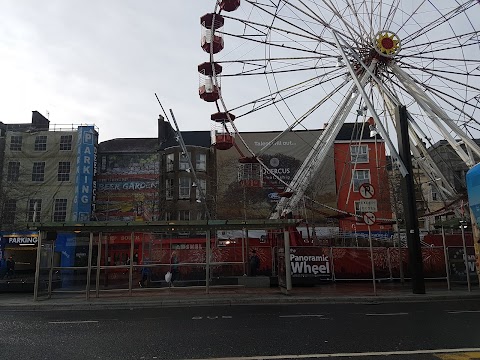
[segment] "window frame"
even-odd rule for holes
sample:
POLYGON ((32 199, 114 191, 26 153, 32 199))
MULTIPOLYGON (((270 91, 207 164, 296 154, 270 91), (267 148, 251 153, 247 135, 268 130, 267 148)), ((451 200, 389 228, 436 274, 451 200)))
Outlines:
POLYGON ((203 153, 196 153, 196 157, 195 166, 196 171, 200 171, 205 172, 207 168, 207 154, 203 153))
POLYGON ((34 221, 33 216, 36 210, 37 216, 35 220, 35 222, 40 222, 41 220, 42 201, 43 200, 38 198, 36 199, 29 199, 28 201, 27 220, 28 222, 32 222, 34 221), (37 204, 37 208, 35 211, 35 201, 37 204))
POLYGON ((7 177, 6 181, 17 182, 19 181, 20 173, 20 161, 9 161, 7 167, 7 177), (17 165, 16 166, 16 168, 14 168, 13 164, 17 165))
POLYGON ((357 145, 350 145, 350 157, 351 163, 369 163, 369 148, 367 144, 359 144, 357 145), (361 149, 363 150, 359 152, 360 148, 361 149), (356 149, 355 151, 352 149, 356 149), (365 159, 362 158, 365 157, 365 159))
POLYGON ((178 210, 178 215, 177 213, 178 219, 178 221, 190 221, 191 217, 191 211, 189 210, 178 210), (189 216, 184 216, 187 215, 189 216), (183 213, 183 217, 182 215, 183 213))
POLYGON ((32 182, 44 182, 45 180, 45 172, 46 162, 44 161, 38 161, 40 162, 35 162, 33 163, 32 172, 32 182), (42 172, 37 171, 35 170, 39 170, 39 166, 41 167, 42 171, 42 172), (38 176, 42 178, 40 179, 36 179, 33 177, 38 176))
POLYGON ((200 187, 202 190, 204 195, 206 196, 207 188, 207 184, 206 179, 197 179, 198 181, 196 188, 196 199, 201 199, 200 192, 200 187))
POLYGON ((58 198, 54 200, 52 217, 54 222, 63 222, 66 220, 68 204, 68 199, 62 198, 58 198))
POLYGON ((175 183, 173 178, 169 178, 165 180, 165 196, 166 200, 173 200, 174 198, 174 191, 175 183))
POLYGON ((73 135, 61 135, 60 140, 59 147, 59 151, 70 151, 72 150, 73 140, 73 135), (62 141, 65 140, 67 141, 62 141), (64 147, 66 148, 63 148, 64 147))
POLYGON ((359 190, 360 186, 364 183, 371 183, 371 176, 370 169, 352 169, 352 183, 353 191, 355 192, 359 192, 359 190), (369 177, 359 178, 355 175, 359 173, 362 172, 368 174, 368 176, 369 177))
POLYGON ((35 151, 46 151, 47 149, 47 143, 48 139, 47 135, 38 135, 35 137, 34 150, 35 151))
POLYGON ((190 199, 191 195, 191 179, 192 178, 183 176, 178 178, 178 191, 179 189, 178 195, 178 199, 190 199), (185 191, 185 193, 183 192, 187 189, 188 189, 188 195, 185 191), (187 187, 186 182, 188 182, 188 187, 187 187), (182 182, 183 181, 186 183, 182 184, 182 182))
POLYGON ((191 158, 191 152, 188 152, 187 155, 183 155, 181 152, 179 155, 179 164, 178 169, 181 171, 190 171, 189 158, 191 158))
POLYGON ((171 154, 166 154, 165 160, 166 162, 166 170, 167 172, 171 172, 174 171, 175 159, 175 154, 173 153, 169 153, 171 154))
POLYGON ((21 135, 12 135, 10 138, 10 151, 22 151, 23 140, 23 136, 21 135))
POLYGON ((2 219, 4 224, 6 224, 10 225, 15 224, 17 208, 17 204, 18 200, 16 199, 6 199, 3 206, 3 214, 4 212, 3 219, 2 219))
POLYGON ((61 182, 68 181, 66 182, 70 181, 71 166, 71 162, 69 161, 59 161, 57 171, 57 180, 61 182), (68 164, 68 172, 66 171, 61 172, 61 170, 64 170, 61 165, 65 166, 65 170, 67 168, 64 164, 68 164), (62 175, 65 178, 61 179, 62 175))

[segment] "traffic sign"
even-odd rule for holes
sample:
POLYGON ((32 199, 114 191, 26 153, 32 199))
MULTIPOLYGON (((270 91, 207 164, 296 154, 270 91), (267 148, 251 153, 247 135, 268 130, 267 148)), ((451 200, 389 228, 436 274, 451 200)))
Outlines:
POLYGON ((378 210, 377 200, 375 199, 362 199, 357 202, 358 204, 358 210, 361 212, 377 212, 378 210))
POLYGON ((359 190, 361 196, 366 199, 370 199, 374 196, 375 192, 374 187, 369 183, 364 183, 360 185, 359 190))
POLYGON ((363 216, 363 217, 365 224, 370 226, 371 225, 375 224, 376 218, 375 214, 374 214, 370 212, 366 212, 363 216))

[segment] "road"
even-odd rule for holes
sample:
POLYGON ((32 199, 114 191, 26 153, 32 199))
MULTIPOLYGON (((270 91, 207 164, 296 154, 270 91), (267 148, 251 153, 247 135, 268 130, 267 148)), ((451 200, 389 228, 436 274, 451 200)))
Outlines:
POLYGON ((480 302, 476 301, 462 301, 373 304, 324 304, 224 306, 118 310, 58 311, 0 311, 0 348, 6 356, 1 359, 103 359, 204 359, 232 357, 236 359, 319 359, 329 357, 345 359, 466 359, 480 359, 480 302), (460 356, 455 354, 437 355, 431 353, 443 353, 443 349, 470 349, 470 354, 460 356))

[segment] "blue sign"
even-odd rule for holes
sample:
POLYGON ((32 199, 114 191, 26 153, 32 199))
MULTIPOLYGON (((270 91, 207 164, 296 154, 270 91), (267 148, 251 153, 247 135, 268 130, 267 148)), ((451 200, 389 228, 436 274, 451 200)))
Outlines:
POLYGON ((473 214, 477 224, 480 224, 480 164, 477 164, 467 172, 466 176, 467 190, 470 208, 473 214))
POLYGON ((96 191, 94 178, 96 170, 97 152, 97 146, 98 139, 97 134, 93 126, 79 126, 78 131, 77 161, 76 176, 76 184, 74 202, 72 209, 73 221, 89 221, 91 216, 93 200, 96 191))

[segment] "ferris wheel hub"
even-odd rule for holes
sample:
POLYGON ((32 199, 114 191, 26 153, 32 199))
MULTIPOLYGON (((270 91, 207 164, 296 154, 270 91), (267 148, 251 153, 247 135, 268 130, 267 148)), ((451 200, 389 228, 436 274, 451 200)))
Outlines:
POLYGON ((401 47, 401 42, 399 37, 395 33, 388 30, 383 30, 378 32, 373 40, 373 45, 376 52, 383 57, 391 58, 396 55, 400 51, 401 47))

